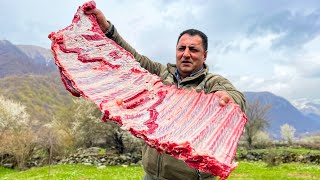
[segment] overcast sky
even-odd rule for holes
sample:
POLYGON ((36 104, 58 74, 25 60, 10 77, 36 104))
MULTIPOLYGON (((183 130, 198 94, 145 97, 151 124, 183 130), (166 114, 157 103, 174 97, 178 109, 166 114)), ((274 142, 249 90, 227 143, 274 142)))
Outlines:
MULTIPOLYGON (((271 0, 267 1, 247 0, 226 0, 222 1, 214 0, 146 0, 133 1, 129 0, 96 0, 97 7, 103 11, 108 18, 116 27, 122 36, 139 52, 163 64, 175 62, 175 47, 178 35, 181 31, 191 28, 199 29, 207 34, 209 39, 209 45, 207 63, 212 73, 220 74, 230 79, 237 88, 242 91, 269 91, 275 94, 291 100, 302 98, 320 99, 320 0, 271 0)), ((42 1, 36 0, 0 0, 1 11, 0 16, 0 39, 6 39, 15 44, 27 44, 50 48, 50 41, 47 37, 50 32, 58 30, 70 25, 77 8, 87 1, 81 0, 46 0, 42 1)))

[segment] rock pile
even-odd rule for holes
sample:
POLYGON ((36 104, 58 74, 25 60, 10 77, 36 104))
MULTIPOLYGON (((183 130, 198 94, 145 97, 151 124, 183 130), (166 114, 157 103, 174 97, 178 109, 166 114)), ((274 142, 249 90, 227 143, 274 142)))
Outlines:
POLYGON ((289 163, 293 162, 306 163, 320 164, 320 154, 318 153, 299 154, 291 152, 286 151, 282 152, 264 151, 260 152, 256 151, 242 151, 236 155, 236 158, 239 162, 239 160, 256 161, 267 161, 271 159, 272 160, 277 161, 280 163, 289 163))
POLYGON ((99 148, 91 147, 93 148, 85 149, 81 149, 77 150, 77 152, 69 156, 62 159, 57 163, 60 164, 79 164, 90 165, 100 167, 106 166, 121 165, 140 165, 141 163, 141 153, 132 153, 120 154, 120 155, 113 152, 109 151, 104 152, 104 150, 100 148, 99 148))

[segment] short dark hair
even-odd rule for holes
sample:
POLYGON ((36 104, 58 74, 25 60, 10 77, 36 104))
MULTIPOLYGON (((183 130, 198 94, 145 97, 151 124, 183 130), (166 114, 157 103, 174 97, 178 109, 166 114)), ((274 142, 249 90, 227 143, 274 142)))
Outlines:
POLYGON ((185 34, 187 34, 191 36, 199 35, 201 37, 202 41, 202 45, 205 51, 207 51, 208 47, 208 39, 206 35, 202 32, 198 30, 194 29, 190 29, 186 30, 181 33, 180 34, 178 38, 177 45, 181 37, 185 34))

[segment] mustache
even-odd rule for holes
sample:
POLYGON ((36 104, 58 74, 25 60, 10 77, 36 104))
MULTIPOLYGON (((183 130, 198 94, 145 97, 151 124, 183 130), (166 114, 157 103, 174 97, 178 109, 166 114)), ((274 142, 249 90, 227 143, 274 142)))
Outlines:
POLYGON ((192 58, 187 58, 189 59, 183 58, 182 58, 179 60, 183 63, 193 63, 193 62, 192 58))

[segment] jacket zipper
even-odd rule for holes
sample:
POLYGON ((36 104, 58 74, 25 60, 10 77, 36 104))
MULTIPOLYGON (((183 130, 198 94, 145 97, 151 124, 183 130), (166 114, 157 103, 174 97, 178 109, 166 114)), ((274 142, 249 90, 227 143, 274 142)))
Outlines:
POLYGON ((199 170, 197 168, 196 173, 197 171, 198 180, 202 180, 202 178, 199 170))
POLYGON ((161 164, 162 154, 162 153, 158 155, 157 162, 157 179, 159 179, 160 175, 161 164))

